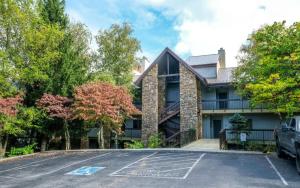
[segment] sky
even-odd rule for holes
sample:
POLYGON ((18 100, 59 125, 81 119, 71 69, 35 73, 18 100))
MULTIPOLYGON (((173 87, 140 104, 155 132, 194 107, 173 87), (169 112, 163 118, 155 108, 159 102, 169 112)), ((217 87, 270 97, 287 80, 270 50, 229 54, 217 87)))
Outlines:
MULTIPOLYGON (((85 23, 94 36, 100 30, 108 29, 113 24, 127 22, 131 24, 134 30, 133 34, 141 43, 142 51, 140 55, 147 57, 151 63, 156 58, 165 47, 168 47, 184 59, 191 55, 216 54, 221 47, 225 49, 226 55, 226 66, 229 67, 237 66, 236 56, 238 55, 240 47, 247 39, 250 34, 264 25, 273 23, 275 21, 281 21, 286 20, 287 25, 300 20, 300 0, 66 0, 66 11, 72 21, 85 23)), ((95 41, 91 43, 92 48, 96 49, 95 41)))

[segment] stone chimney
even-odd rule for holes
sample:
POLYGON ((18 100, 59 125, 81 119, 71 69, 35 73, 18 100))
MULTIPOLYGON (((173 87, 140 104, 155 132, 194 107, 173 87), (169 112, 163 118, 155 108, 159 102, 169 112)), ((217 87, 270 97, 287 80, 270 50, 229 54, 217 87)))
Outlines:
POLYGON ((221 47, 218 51, 219 59, 219 67, 221 68, 225 68, 226 67, 225 58, 225 50, 222 48, 221 47))

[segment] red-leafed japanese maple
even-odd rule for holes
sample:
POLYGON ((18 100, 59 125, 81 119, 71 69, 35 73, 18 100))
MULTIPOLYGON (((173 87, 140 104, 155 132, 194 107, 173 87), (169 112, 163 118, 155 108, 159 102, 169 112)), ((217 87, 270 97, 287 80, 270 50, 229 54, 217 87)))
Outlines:
POLYGON ((64 130, 66 143, 65 145, 65 149, 67 150, 71 149, 70 136, 68 126, 68 121, 72 119, 72 112, 71 108, 72 100, 66 97, 60 96, 58 95, 44 94, 41 99, 39 99, 36 103, 38 107, 43 109, 48 113, 50 117, 62 119, 64 123, 64 130))
POLYGON ((21 130, 14 126, 11 120, 17 115, 17 106, 22 103, 22 98, 19 96, 15 96, 17 97, 4 98, 0 98, 0 156, 2 156, 5 154, 7 145, 8 143, 8 138, 9 134, 13 134, 16 135, 21 130))
POLYGON ((110 129, 115 131, 120 132, 121 125, 126 117, 130 117, 135 114, 140 113, 135 107, 132 102, 132 98, 129 93, 128 90, 120 86, 115 86, 111 84, 105 83, 89 83, 78 87, 75 89, 74 98, 75 96, 74 107, 74 113, 76 118, 82 119, 86 121, 90 121, 94 122, 99 125, 98 139, 99 147, 104 149, 103 127, 106 126, 110 129))

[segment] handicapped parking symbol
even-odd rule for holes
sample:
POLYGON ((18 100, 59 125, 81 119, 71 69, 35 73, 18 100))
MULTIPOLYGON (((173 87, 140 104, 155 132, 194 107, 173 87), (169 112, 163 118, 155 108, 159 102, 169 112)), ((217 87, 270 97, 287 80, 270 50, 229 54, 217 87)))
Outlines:
POLYGON ((70 175, 91 175, 95 173, 100 170, 104 169, 106 167, 96 167, 84 166, 82 167, 67 173, 65 174, 70 175))

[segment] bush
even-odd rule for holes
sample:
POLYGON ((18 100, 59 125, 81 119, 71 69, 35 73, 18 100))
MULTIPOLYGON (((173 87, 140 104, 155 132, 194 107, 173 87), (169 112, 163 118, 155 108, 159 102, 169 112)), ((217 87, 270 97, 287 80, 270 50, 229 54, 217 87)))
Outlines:
POLYGON ((132 143, 129 143, 128 146, 129 149, 139 149, 144 148, 144 146, 142 142, 141 141, 133 140, 132 143))
POLYGON ((267 153, 274 152, 276 148, 275 149, 275 145, 273 145, 267 144, 267 145, 256 143, 249 142, 247 143, 246 144, 245 149, 249 151, 260 151, 264 153, 267 153))
POLYGON ((148 147, 151 148, 157 148, 161 146, 162 142, 161 135, 159 134, 153 134, 155 135, 151 135, 149 138, 148 143, 148 147))
POLYGON ((37 144, 35 143, 24 147, 18 148, 12 147, 8 155, 10 157, 22 155, 30 154, 34 153, 34 150, 37 144))

